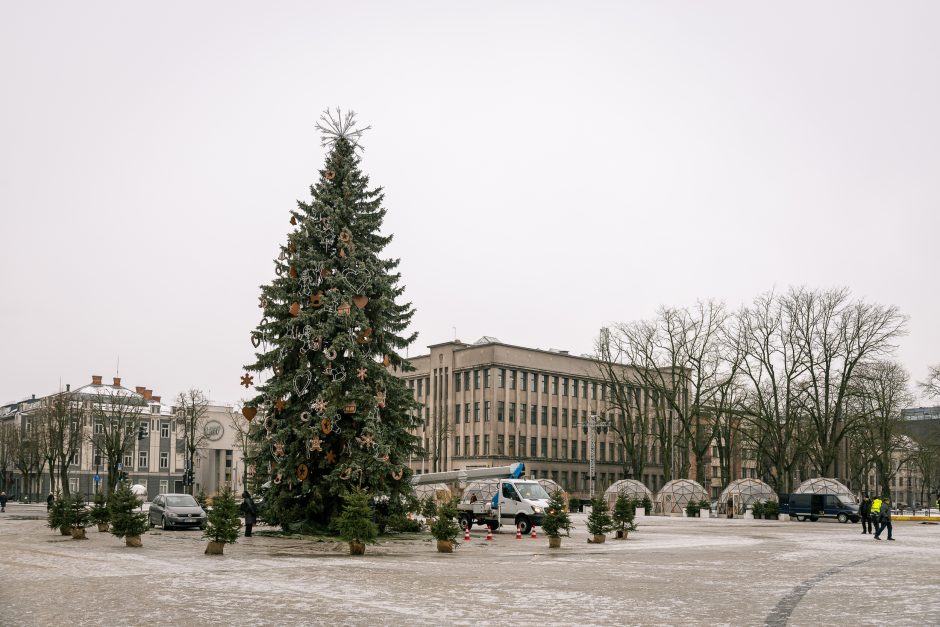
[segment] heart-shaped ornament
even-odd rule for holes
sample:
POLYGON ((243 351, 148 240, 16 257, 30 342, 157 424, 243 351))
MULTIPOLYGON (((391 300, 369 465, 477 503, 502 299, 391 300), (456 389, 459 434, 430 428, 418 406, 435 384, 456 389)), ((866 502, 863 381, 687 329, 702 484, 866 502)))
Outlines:
POLYGON ((365 291, 365 287, 370 279, 370 275, 368 271, 361 267, 349 268, 342 273, 343 280, 354 294, 361 294, 365 291))
POLYGON ((254 419, 257 414, 257 407, 245 406, 242 410, 243 415, 249 422, 254 419))
POLYGON ((364 309, 369 302, 369 298, 364 295, 355 295, 352 300, 355 305, 358 309, 364 309))
POLYGON ((297 373, 295 376, 293 381, 294 385, 294 389, 298 396, 303 396, 309 388, 312 378, 312 374, 308 369, 297 373))

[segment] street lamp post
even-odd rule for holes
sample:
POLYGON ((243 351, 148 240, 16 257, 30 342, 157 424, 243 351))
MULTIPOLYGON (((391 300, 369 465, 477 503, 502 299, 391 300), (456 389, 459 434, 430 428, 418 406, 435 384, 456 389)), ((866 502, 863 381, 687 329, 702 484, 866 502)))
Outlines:
POLYGON ((590 497, 593 501, 595 490, 595 478, 596 474, 595 470, 596 460, 596 436, 602 432, 607 434, 610 424, 609 419, 593 414, 580 423, 573 426, 580 426, 583 433, 589 434, 589 491, 590 497))

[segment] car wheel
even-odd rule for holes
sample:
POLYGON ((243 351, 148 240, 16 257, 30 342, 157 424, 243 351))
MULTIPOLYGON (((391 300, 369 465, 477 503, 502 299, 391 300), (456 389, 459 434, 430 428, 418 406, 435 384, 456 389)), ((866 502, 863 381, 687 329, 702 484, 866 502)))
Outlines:
POLYGON ((468 530, 472 528, 473 523, 472 518, 465 516, 461 516, 459 523, 463 531, 464 530, 468 530))
POLYGON ((840 513, 837 518, 839 522, 844 524, 848 522, 848 516, 844 513, 840 513))
POLYGON ((796 520, 800 522, 805 522, 807 517, 798 515, 797 517, 796 515, 796 520))
POLYGON ((167 524, 165 516, 161 518, 161 526, 165 531, 171 529, 171 527, 167 524))
POLYGON ((815 522, 819 520, 819 517, 817 516, 811 516, 809 517, 810 521, 815 522))
POLYGON ((530 521, 528 517, 524 516, 520 516, 516 518, 516 525, 520 530, 521 534, 526 535, 531 531, 532 526, 530 521))
POLYGON ((500 526, 500 522, 489 522, 488 524, 487 522, 487 527, 492 531, 496 531, 500 526))

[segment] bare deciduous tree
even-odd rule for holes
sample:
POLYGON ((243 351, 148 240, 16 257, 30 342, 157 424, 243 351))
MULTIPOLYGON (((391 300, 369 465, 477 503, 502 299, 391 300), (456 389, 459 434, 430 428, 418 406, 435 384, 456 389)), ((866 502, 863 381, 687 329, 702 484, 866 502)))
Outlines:
POLYGON ((918 385, 927 398, 936 398, 940 399, 940 363, 929 367, 927 377, 923 382, 919 382, 918 385))
POLYGON ((62 392, 46 398, 36 415, 35 429, 42 453, 46 460, 50 477, 50 485, 54 491, 58 488, 67 497, 70 493, 68 478, 70 467, 76 460, 84 440, 84 430, 86 419, 84 405, 70 392, 62 392))
POLYGON ((138 396, 127 393, 123 389, 103 386, 90 401, 90 416, 93 427, 91 440, 98 453, 105 458, 108 477, 108 494, 112 493, 117 485, 119 472, 118 465, 123 463, 125 455, 133 451, 138 432, 138 422, 143 413, 147 403, 138 396))
MULTIPOLYGON (((201 448, 208 438, 205 428, 208 417, 209 400, 201 390, 191 389, 178 395, 175 402, 174 411, 176 418, 177 441, 183 443, 184 456, 187 469, 193 469, 196 451, 201 448)), ((190 483, 185 487, 190 495, 194 492, 194 485, 190 483)))

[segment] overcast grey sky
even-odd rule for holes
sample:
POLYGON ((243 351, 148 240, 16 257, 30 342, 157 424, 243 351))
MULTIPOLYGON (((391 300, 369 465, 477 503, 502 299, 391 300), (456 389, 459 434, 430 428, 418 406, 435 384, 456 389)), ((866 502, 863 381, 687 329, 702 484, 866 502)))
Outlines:
POLYGON ((735 307, 772 288, 849 286, 860 298, 898 305, 912 320, 898 354, 917 380, 940 358, 937 233, 940 160, 940 4, 933 2, 471 2, 222 2, 7 2, 0 11, 0 294, 0 403, 114 375, 118 358, 126 386, 145 385, 167 398, 188 387, 200 387, 222 402, 242 398, 239 376, 253 354, 248 335, 258 321, 257 286, 273 279, 273 258, 289 229, 288 212, 307 192, 324 157, 314 125, 325 106, 351 108, 369 125, 362 168, 386 191, 386 231, 396 235, 387 253, 398 257, 420 337, 411 355, 455 336, 470 343, 485 334, 522 346, 589 352, 601 324, 651 317, 659 304, 682 305, 713 296, 735 307))

